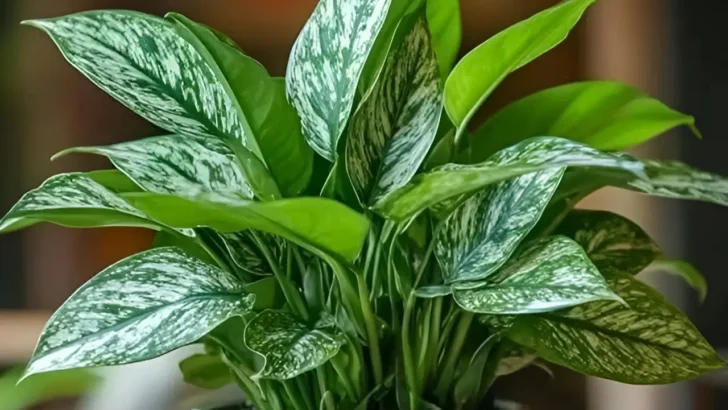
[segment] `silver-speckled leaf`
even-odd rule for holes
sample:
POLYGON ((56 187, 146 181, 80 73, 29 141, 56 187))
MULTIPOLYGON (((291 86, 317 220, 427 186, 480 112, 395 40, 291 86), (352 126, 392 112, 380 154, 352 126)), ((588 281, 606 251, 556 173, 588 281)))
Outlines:
POLYGON ((374 207, 378 212, 396 221, 404 221, 425 209, 449 198, 476 191, 488 185, 525 174, 556 167, 591 167, 624 170, 626 174, 638 177, 644 176, 643 165, 634 159, 601 152, 583 144, 556 137, 539 137, 526 140, 500 151, 483 163, 472 165, 450 164, 439 167, 429 172, 415 177, 410 183, 386 196, 374 207))
POLYGON ((130 226, 159 229, 161 225, 151 220, 143 213, 133 207, 109 189, 82 173, 68 173, 54 176, 45 181, 41 186, 26 193, 0 221, 0 232, 9 232, 21 229, 40 222, 48 222, 70 227, 130 226))
MULTIPOLYGON (((258 248, 253 237, 253 231, 247 230, 245 231, 230 233, 221 233, 220 236, 231 257, 232 261, 240 268, 250 273, 257 275, 271 275, 273 272, 268 262, 258 248)), ((255 232, 254 234, 267 245, 274 259, 278 261, 282 267, 287 244, 281 237, 263 232, 255 232)))
POLYGON ((155 16, 129 11, 106 11, 86 12, 44 20, 33 20, 26 23, 44 30, 51 36, 67 60, 98 86, 125 105, 154 124, 169 131, 188 136, 221 138, 239 141, 256 155, 262 157, 253 137, 244 135, 237 109, 210 67, 193 47, 177 33, 171 23, 155 16))
POLYGON ((483 314, 527 314, 551 311, 598 300, 620 300, 611 290, 605 280, 578 243, 563 236, 555 236, 535 240, 521 246, 502 268, 483 281, 473 284, 473 288, 464 290, 454 289, 453 297, 460 307, 467 311, 483 314))
POLYGON ((444 283, 449 284, 457 282, 482 280, 489 276, 507 260, 538 221, 543 211, 560 182, 564 168, 555 168, 525 175, 489 186, 463 203, 442 224, 436 239, 435 254, 441 266, 444 283))
POLYGON ((313 149, 326 159, 333 162, 338 141, 347 123, 353 103, 359 78, 389 9, 390 0, 321 0, 301 32, 292 49, 288 64, 286 82, 289 99, 301 118, 304 135, 313 149))
POLYGON ((629 306, 616 302, 600 301, 578 306, 561 312, 520 316, 510 330, 509 337, 518 343, 535 350, 543 359, 586 374, 632 384, 665 384, 694 378, 709 371, 720 369, 725 365, 723 361, 684 314, 667 302, 663 296, 628 273, 612 273, 608 279, 611 287, 629 306))
POLYGON ((435 137, 441 112, 441 94, 437 60, 431 46, 425 18, 420 16, 414 25, 403 23, 400 28, 410 30, 396 47, 391 50, 383 69, 381 76, 373 91, 354 116, 348 130, 346 153, 346 169, 361 202, 368 204, 375 203, 377 199, 406 184, 417 171, 435 137))
POLYGON ((267 310, 259 314, 249 322, 245 329, 244 339, 248 348, 264 357, 265 363, 260 372, 253 377, 257 379, 267 379, 286 380, 318 367, 337 354, 340 348, 345 342, 345 338, 339 333, 330 320, 323 320, 311 327, 299 321, 289 313, 278 311, 267 310))
POLYGON ((107 268, 76 291, 49 320, 41 336, 25 375, 70 368, 119 365, 151 359, 196 341, 228 318, 246 313, 252 308, 255 297, 245 292, 242 284, 231 274, 189 256, 179 248, 169 247, 153 249, 127 258, 107 268))
POLYGON ((214 139, 173 135, 167 135, 106 146, 92 147, 78 147, 64 150, 54 157, 76 152, 89 153, 107 156, 115 166, 147 191, 185 196, 194 195, 202 191, 231 193, 249 199, 253 199, 253 193, 242 172, 233 153, 224 142, 214 139))
POLYGON ((572 238, 582 246, 597 267, 606 264, 613 268, 634 274, 640 272, 662 253, 658 245, 635 223, 619 215, 604 211, 580 210, 570 212, 555 232, 572 238))

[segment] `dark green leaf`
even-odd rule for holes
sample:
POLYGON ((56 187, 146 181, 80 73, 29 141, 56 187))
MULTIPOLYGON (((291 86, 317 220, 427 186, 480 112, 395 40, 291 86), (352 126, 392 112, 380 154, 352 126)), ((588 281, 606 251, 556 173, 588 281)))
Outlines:
POLYGON ((185 382, 204 389, 215 390, 234 382, 228 366, 217 356, 205 354, 195 354, 178 363, 185 382))
POLYGON ((119 365, 151 359, 195 341, 229 318, 247 313, 253 306, 254 296, 246 293, 235 277, 228 273, 189 256, 180 249, 171 247, 153 249, 127 258, 107 268, 76 291, 50 319, 42 334, 25 375, 72 368, 119 365))

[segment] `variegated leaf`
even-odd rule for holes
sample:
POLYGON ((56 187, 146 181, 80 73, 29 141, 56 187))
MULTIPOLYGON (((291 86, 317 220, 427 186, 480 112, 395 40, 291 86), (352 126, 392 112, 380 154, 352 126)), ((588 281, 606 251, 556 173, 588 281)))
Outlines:
POLYGON ((32 374, 70 368, 118 365, 151 359, 196 341, 228 318, 247 313, 253 306, 255 297, 246 293, 235 277, 224 271, 189 256, 178 248, 169 247, 150 250, 127 258, 111 266, 89 281, 68 299, 51 318, 43 331, 34 354, 26 371, 26 377, 32 374))
POLYGON ((333 162, 336 155, 338 141, 347 123, 353 103, 359 78, 379 32, 385 20, 391 0, 321 0, 301 32, 292 49, 287 69, 286 86, 289 99, 301 118, 304 135, 313 149, 323 157, 333 162))
POLYGON ((153 218, 176 228, 187 228, 208 227, 223 233, 237 232, 248 229, 253 229, 280 236, 297 244, 323 258, 335 257, 350 262, 356 259, 362 247, 369 230, 369 222, 366 217, 335 201, 322 198, 301 198, 264 202, 254 202, 227 195, 205 193, 189 198, 184 198, 170 195, 150 193, 132 193, 122 195, 131 204, 153 218))
POLYGON ((605 280, 578 243, 563 236, 555 236, 536 240, 525 244, 506 262, 504 266, 485 280, 472 284, 470 289, 455 289, 453 293, 455 300, 462 309, 472 312, 483 314, 527 314, 551 311, 598 300, 620 300, 610 289, 605 280))
POLYGON ((557 187, 564 171, 561 167, 534 173, 528 174, 492 185, 467 200, 454 211, 440 226, 435 245, 435 254, 441 266, 443 278, 446 284, 457 282, 483 280, 502 266, 537 222, 557 187))
POLYGON ((76 152, 92 153, 107 156, 116 167, 127 175, 136 183, 147 191, 185 196, 195 195, 202 191, 230 193, 249 199, 253 199, 253 193, 242 172, 233 153, 223 141, 194 137, 185 137, 177 135, 167 135, 106 146, 73 148, 62 151, 53 158, 76 152))
POLYGON ((163 225, 155 222, 121 198, 115 193, 82 173, 68 173, 54 176, 45 181, 41 186, 26 193, 0 221, 0 232, 9 232, 21 229, 40 222, 48 222, 70 227, 130 226, 158 229, 163 225))
POLYGON ((171 23, 157 17, 130 11, 91 11, 45 20, 33 20, 26 23, 44 30, 51 36, 67 60, 97 85, 129 108, 161 128, 187 136, 221 138, 240 142, 260 158, 261 154, 252 136, 245 135, 238 113, 232 101, 210 67, 194 47, 178 34, 171 23))
POLYGON ((724 362, 686 317, 655 290, 642 283, 629 274, 614 272, 608 279, 611 287, 626 303, 603 301, 582 305, 559 312, 520 316, 510 330, 509 337, 518 343, 534 350, 546 360, 586 374, 632 384, 666 384, 694 378, 704 373, 724 367, 724 362))
POLYGON ((259 314, 249 322, 245 329, 244 339, 248 348, 264 357, 265 363, 259 373, 253 376, 256 379, 266 379, 287 380, 320 366, 336 355, 341 347, 345 342, 345 338, 340 334, 331 320, 321 320, 313 327, 300 322, 292 315, 285 312, 268 310, 259 314))
POLYGON ((539 357, 533 350, 523 347, 524 346, 513 345, 499 361, 496 372, 496 376, 500 377, 510 375, 531 365, 539 357))
POLYGON ((606 264, 621 271, 637 274, 663 253, 658 245, 638 226, 633 222, 619 215, 603 211, 575 210, 568 214, 555 232, 572 238, 582 246, 597 267, 606 264))
POLYGON ((583 144, 556 137, 536 137, 522 142, 499 152, 483 163, 472 165, 449 164, 434 169, 427 173, 416 176, 410 183, 386 196, 374 207, 378 212, 396 221, 405 221, 425 209, 447 199, 463 194, 474 192, 488 185, 529 173, 551 168, 568 167, 591 167, 624 170, 625 174, 643 176, 643 165, 634 159, 601 152, 583 144))
POLYGON ((283 266, 283 258, 285 257, 286 243, 281 237, 268 234, 264 232, 255 232, 247 230, 245 231, 230 233, 222 233, 220 235, 234 263, 243 270, 256 275, 269 275, 273 272, 268 262, 261 253, 256 244, 253 235, 255 235, 267 245, 271 253, 273 258, 283 266))
POLYGON ((672 259, 664 257, 658 257, 648 266, 641 272, 645 274, 664 272, 675 275, 681 278, 690 286, 697 291, 701 302, 704 301, 707 295, 708 287, 706 279, 695 266, 684 260, 672 259))
POLYGON ((413 27, 411 22, 401 24, 399 34, 404 38, 390 53, 384 66, 381 76, 372 93, 354 116, 348 130, 346 153, 346 168, 361 202, 368 204, 375 203, 377 199, 406 184, 417 171, 434 139, 441 112, 441 99, 437 61, 430 43, 430 38, 424 17, 419 17, 413 27))

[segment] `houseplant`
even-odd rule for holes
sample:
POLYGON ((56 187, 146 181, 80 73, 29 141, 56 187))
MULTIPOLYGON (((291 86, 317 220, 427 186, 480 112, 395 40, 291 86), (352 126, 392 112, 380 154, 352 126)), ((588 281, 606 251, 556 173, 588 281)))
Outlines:
POLYGON ((134 226, 158 230, 154 248, 115 263, 83 286, 49 319, 25 375, 70 368, 116 365, 149 359, 188 344, 201 343, 205 350, 179 364, 187 381, 210 389, 236 382, 257 409, 479 408, 496 378, 542 360, 595 376, 636 384, 675 383, 723 367, 724 363, 684 315, 634 275, 657 264, 687 276, 704 292, 700 277, 684 262, 669 259, 637 225, 612 213, 572 209, 580 199, 603 186, 615 186, 652 195, 728 204, 728 180, 678 163, 644 160, 619 152, 681 124, 695 129, 694 120, 626 85, 612 82, 583 82, 545 90, 509 105, 473 131, 467 125, 482 103, 506 76, 561 42, 594 0, 567 0, 496 35, 455 63, 459 41, 457 1, 321 0, 293 47, 285 79, 274 78, 223 34, 175 13, 159 18, 129 11, 97 11, 26 23, 48 32, 68 61, 110 95, 171 134, 108 146, 71 148, 58 154, 89 153, 107 156, 117 169, 56 175, 21 198, 0 223, 0 231, 9 232, 43 221, 73 227, 134 226))

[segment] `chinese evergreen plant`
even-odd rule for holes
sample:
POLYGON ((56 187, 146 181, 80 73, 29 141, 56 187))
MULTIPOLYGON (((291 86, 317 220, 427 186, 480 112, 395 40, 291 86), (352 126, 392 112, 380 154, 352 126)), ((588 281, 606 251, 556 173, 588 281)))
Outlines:
POLYGON ((57 154, 90 153, 107 156, 117 169, 56 175, 25 195, 0 222, 0 231, 11 232, 43 221, 71 227, 134 226, 158 230, 153 248, 112 265, 80 288, 48 321, 25 375, 71 368, 117 365, 151 359, 188 344, 203 344, 204 350, 179 364, 186 381, 209 389, 236 382, 257 409, 479 408, 496 378, 543 360, 590 375, 635 384, 661 384, 687 380, 725 365, 687 317, 634 275, 646 269, 666 268, 683 275, 704 292, 702 279, 689 264, 669 258, 635 223, 609 212, 572 209, 581 198, 607 185, 653 195, 728 205, 728 180, 678 163, 638 159, 621 151, 682 124, 694 128, 693 118, 675 111, 635 89, 617 82, 591 81, 551 88, 510 104, 477 128, 469 126, 475 113, 506 76, 560 43, 594 0, 567 0, 499 33, 455 62, 461 34, 456 0, 321 0, 293 46, 285 78, 275 78, 221 33, 173 12, 163 19, 130 11, 94 11, 27 23, 49 34, 68 61, 98 86, 167 133, 161 136, 107 146, 73 148, 57 154))

